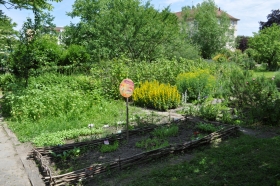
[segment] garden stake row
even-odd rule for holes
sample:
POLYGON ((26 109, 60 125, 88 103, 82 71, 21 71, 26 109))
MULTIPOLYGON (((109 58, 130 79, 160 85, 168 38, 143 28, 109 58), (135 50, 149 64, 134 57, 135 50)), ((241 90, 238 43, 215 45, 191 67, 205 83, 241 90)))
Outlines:
POLYGON ((38 161, 42 168, 42 169, 47 170, 43 179, 46 184, 51 185, 59 185, 74 184, 85 179, 90 178, 98 174, 103 173, 109 170, 120 169, 127 167, 132 166, 149 161, 153 159, 157 159, 157 158, 166 156, 170 154, 180 153, 193 148, 203 145, 208 144, 217 139, 221 138, 223 139, 231 135, 236 135, 239 128, 235 126, 231 126, 212 133, 198 140, 189 141, 184 143, 175 145, 171 145, 168 147, 158 149, 138 154, 129 158, 121 159, 120 156, 118 161, 110 162, 89 167, 57 176, 52 176, 50 169, 43 163, 44 156, 43 156, 35 148, 33 153, 34 157, 38 161))

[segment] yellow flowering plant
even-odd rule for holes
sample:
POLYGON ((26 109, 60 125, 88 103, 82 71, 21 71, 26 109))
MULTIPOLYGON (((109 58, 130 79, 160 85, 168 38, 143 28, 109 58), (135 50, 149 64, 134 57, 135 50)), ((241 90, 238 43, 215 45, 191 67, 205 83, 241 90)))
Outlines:
POLYGON ((133 95, 133 100, 135 104, 136 105, 144 107, 151 108, 159 110, 164 111, 171 108, 175 108, 180 104, 181 100, 181 96, 178 91, 176 87, 177 86, 172 86, 169 84, 161 84, 157 81, 155 80, 150 82, 148 81, 143 82, 145 83, 140 83, 139 87, 135 88, 133 95))

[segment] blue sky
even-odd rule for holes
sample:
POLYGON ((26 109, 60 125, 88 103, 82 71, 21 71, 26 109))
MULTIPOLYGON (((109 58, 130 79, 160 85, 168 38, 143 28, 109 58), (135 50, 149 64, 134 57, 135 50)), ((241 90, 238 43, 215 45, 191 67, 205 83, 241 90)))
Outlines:
MULTIPOLYGON (((259 26, 259 21, 267 21, 267 15, 272 12, 270 10, 280 9, 280 0, 215 0, 215 4, 223 10, 234 17, 240 19, 238 23, 238 28, 237 35, 253 36, 253 32, 258 32, 259 26)), ((78 18, 72 19, 70 17, 66 16, 66 12, 70 12, 75 1, 76 0, 64 0, 59 3, 53 3, 54 7, 53 11, 51 13, 55 18, 54 23, 58 26, 65 26, 70 24, 70 22, 76 23, 80 20, 78 18)), ((153 8, 160 10, 169 5, 172 12, 176 12, 181 11, 182 6, 191 6, 204 1, 202 0, 151 0, 151 4, 155 7, 153 8)), ((26 17, 33 16, 32 12, 16 10, 8 10, 4 7, 0 7, 12 20, 18 24, 17 29, 19 30, 26 19, 26 17)))

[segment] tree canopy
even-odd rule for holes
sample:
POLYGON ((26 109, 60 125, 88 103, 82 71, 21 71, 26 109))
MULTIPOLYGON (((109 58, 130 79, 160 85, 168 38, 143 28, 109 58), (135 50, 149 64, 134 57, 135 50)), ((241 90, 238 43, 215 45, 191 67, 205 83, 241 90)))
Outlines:
POLYGON ((259 33, 254 33, 253 37, 249 39, 249 47, 255 50, 256 52, 254 56, 256 62, 260 63, 264 63, 268 64, 268 68, 271 70, 275 70, 279 68, 278 63, 280 60, 280 26, 275 23, 271 26, 259 31, 259 33))
POLYGON ((189 36, 193 42, 199 46, 201 50, 203 58, 209 58, 227 45, 233 44, 233 30, 230 26, 230 20, 226 13, 218 9, 218 8, 213 0, 205 0, 203 3, 199 4, 192 8, 188 7, 182 7, 182 25, 187 28, 186 31, 189 36))
POLYGON ((63 0, 0 0, 0 4, 1 4, 7 8, 8 9, 34 9, 32 8, 41 9, 46 9, 50 10, 52 9, 52 5, 48 2, 60 2, 63 0))
POLYGON ((67 45, 74 44, 78 44, 86 46, 92 53, 92 55, 101 59, 117 57, 121 55, 124 55, 132 59, 142 59, 151 61, 166 52, 168 46, 176 40, 180 31, 177 18, 173 13, 171 13, 168 7, 160 11, 154 9, 150 2, 143 3, 139 0, 113 0, 95 0, 91 1, 85 0, 76 0, 73 6, 73 11, 67 14, 73 17, 80 17, 81 21, 77 24, 72 24, 66 28, 66 33, 65 42, 67 45))
POLYGON ((269 13, 267 17, 268 20, 265 22, 260 21, 259 24, 260 22, 260 30, 265 29, 263 28, 269 27, 273 25, 273 23, 275 23, 279 25, 280 25, 280 11, 279 9, 277 10, 272 10, 270 15, 269 13))

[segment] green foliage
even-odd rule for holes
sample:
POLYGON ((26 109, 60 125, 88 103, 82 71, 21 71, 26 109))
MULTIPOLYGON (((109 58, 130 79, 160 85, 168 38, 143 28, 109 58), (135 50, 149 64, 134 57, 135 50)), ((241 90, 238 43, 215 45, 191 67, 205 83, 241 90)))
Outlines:
POLYGON ((198 129, 202 131, 211 133, 219 130, 222 129, 222 126, 216 126, 212 124, 208 123, 201 123, 201 122, 197 124, 196 127, 198 129))
POLYGON ((249 115, 254 122, 260 121, 266 124, 277 124, 279 120, 279 111, 278 107, 279 101, 279 95, 275 84, 272 79, 268 79, 263 77, 252 78, 252 74, 248 73, 247 71, 243 72, 237 71, 233 71, 231 77, 231 94, 234 98, 233 102, 240 108, 245 111, 245 113, 249 115))
POLYGON ((249 41, 249 47, 255 50, 256 52, 254 56, 253 56, 256 62, 259 63, 267 63, 268 65, 268 69, 271 70, 277 70, 279 67, 278 63, 280 60, 280 26, 275 24, 273 26, 265 28, 265 29, 259 31, 259 33, 254 33, 254 37, 252 37, 249 41))
POLYGON ((273 78, 276 85, 279 90, 280 88, 280 71, 278 71, 273 78))
POLYGON ((11 18, 8 17, 0 14, 0 66, 6 68, 8 67, 9 59, 8 59, 11 52, 12 52, 13 48, 16 43, 16 36, 18 32, 14 30, 14 28, 16 25, 16 23, 13 23, 11 19, 11 18))
POLYGON ((58 154, 54 152, 51 152, 52 157, 53 157, 58 160, 60 160, 64 162, 68 159, 73 158, 77 158, 75 157, 81 156, 79 155, 83 152, 82 151, 80 148, 74 147, 74 149, 65 151, 61 152, 63 153, 58 153, 58 154))
POLYGON ((20 8, 20 9, 24 8, 25 9, 46 9, 50 10, 54 7, 48 1, 56 2, 60 2, 63 0, 35 0, 31 1, 13 0, 8 0, 6 1, 0 1, 0 4, 2 4, 6 7, 20 8))
POLYGON ((170 145, 169 144, 167 140, 159 138, 148 138, 146 139, 136 143, 136 147, 141 148, 145 148, 147 151, 152 150, 153 150, 166 147, 170 145))
POLYGON ((233 34, 233 30, 230 26, 230 20, 226 13, 221 11, 219 16, 217 16, 218 7, 213 0, 204 0, 201 4, 193 8, 183 7, 183 14, 182 25, 186 27, 187 32, 193 42, 194 43, 199 46, 202 54, 202 57, 206 59, 210 59, 212 55, 218 52, 228 44, 229 45, 233 44, 234 39, 233 34), (188 20, 193 20, 191 22, 188 20))
POLYGON ((221 63, 228 62, 228 57, 224 56, 226 55, 221 54, 217 54, 213 59, 213 61, 215 61, 221 63))
POLYGON ((9 87, 15 83, 16 81, 15 77, 10 73, 6 73, 1 75, 0 76, 0 86, 2 91, 6 91, 10 89, 9 87))
MULTIPOLYGON (((91 74, 93 77, 93 79, 98 79, 102 81, 101 84, 103 91, 103 93, 107 98, 120 99, 119 86, 123 79, 128 78, 132 79, 136 87, 139 86, 140 82, 151 81, 156 80, 162 83, 174 85, 176 84, 176 78, 179 73, 191 71, 195 71, 198 69, 208 68, 210 64, 203 60, 199 59, 195 60, 191 60, 183 59, 182 58, 169 60, 167 59, 159 59, 151 63, 144 61, 140 61, 136 63, 126 58, 122 57, 108 61, 106 61, 99 63, 93 64, 91 70, 91 74)), ((214 68, 212 72, 215 72, 214 68)))
POLYGON ((109 145, 103 144, 102 144, 100 148, 100 152, 104 153, 116 151, 117 150, 119 146, 119 142, 117 140, 112 144, 107 144, 109 145))
POLYGON ((89 110, 93 107, 95 102, 99 101, 101 98, 100 93, 98 89, 98 82, 90 78, 76 77, 58 76, 47 74, 38 78, 31 78, 29 87, 25 89, 21 90, 16 89, 11 92, 7 92, 5 95, 5 98, 3 106, 3 115, 12 117, 10 119, 21 121, 26 119, 37 120, 44 117, 57 117, 65 114, 72 117, 77 117, 82 113, 89 110))
POLYGON ((94 61, 98 61, 106 59, 111 59, 124 55, 133 60, 137 59, 151 61, 168 53, 171 50, 166 51, 165 46, 171 45, 179 36, 179 26, 177 22, 177 18, 167 7, 160 12, 154 9, 150 2, 143 3, 139 0, 128 0, 124 1, 120 0, 104 0, 96 1, 78 0, 74 3, 72 12, 68 13, 71 17, 80 17, 81 21, 75 25, 73 24, 66 28, 66 36, 64 41, 67 45, 74 44, 84 45, 91 53, 94 58, 94 61))
POLYGON ((81 136, 87 136, 92 134, 96 135, 97 134, 101 134, 103 131, 100 129, 93 129, 91 130, 85 127, 84 128, 78 129, 73 129, 60 131, 52 133, 42 133, 33 139, 32 142, 35 146, 39 147, 44 146, 53 146, 65 144, 65 140, 69 139, 73 139, 77 138, 81 136))
POLYGON ((233 62, 240 66, 242 68, 246 70, 251 70, 255 68, 255 60, 254 62, 253 58, 249 57, 249 56, 246 52, 244 53, 241 52, 241 50, 235 50, 231 55, 229 61, 233 62))
POLYGON ((170 84, 160 84, 158 81, 154 81, 150 82, 146 81, 134 90, 133 97, 133 98, 135 105, 141 106, 149 108, 152 108, 160 110, 166 110, 171 108, 175 108, 180 104, 181 98, 181 97, 176 87, 170 86, 170 84))
POLYGON ((176 84, 178 88, 178 90, 182 93, 187 93, 188 99, 193 100, 199 99, 203 99, 211 94, 212 91, 215 85, 215 77, 211 75, 210 76, 209 70, 198 70, 194 72, 189 72, 183 73, 178 75, 176 84))
POLYGON ((176 136, 178 133, 179 128, 178 127, 177 125, 172 125, 170 126, 164 127, 155 129, 155 130, 151 132, 152 135, 156 137, 161 139, 164 138, 172 136, 176 136))
POLYGON ((59 65, 72 65, 76 66, 83 63, 88 63, 90 59, 90 56, 86 50, 85 47, 79 45, 71 44, 64 53, 60 62, 59 65))
POLYGON ((62 52, 60 47, 57 43, 57 38, 52 35, 47 35, 53 32, 53 27, 55 26, 52 22, 54 18, 49 14, 42 12, 35 8, 33 11, 35 15, 34 18, 34 23, 29 17, 24 24, 20 32, 19 43, 12 56, 11 57, 12 64, 11 65, 12 71, 19 79, 23 78, 25 81, 25 86, 27 86, 29 77, 33 75, 32 72, 37 70, 44 66, 51 66, 56 65, 60 57, 62 52))
POLYGON ((219 113, 220 115, 221 105, 219 104, 213 104, 210 102, 207 101, 203 102, 199 109, 199 116, 200 116, 205 119, 212 121, 215 121, 217 119, 218 115, 219 113))
POLYGON ((16 71, 20 71, 21 60, 24 60, 27 56, 28 55, 28 60, 30 60, 30 67, 36 70, 44 66, 56 66, 61 57, 62 49, 57 43, 57 39, 55 36, 47 35, 43 35, 45 36, 38 37, 32 44, 27 46, 25 45, 20 46, 20 45, 16 48, 12 56, 13 66, 13 70, 16 71), (25 52, 30 51, 30 54, 25 52))

